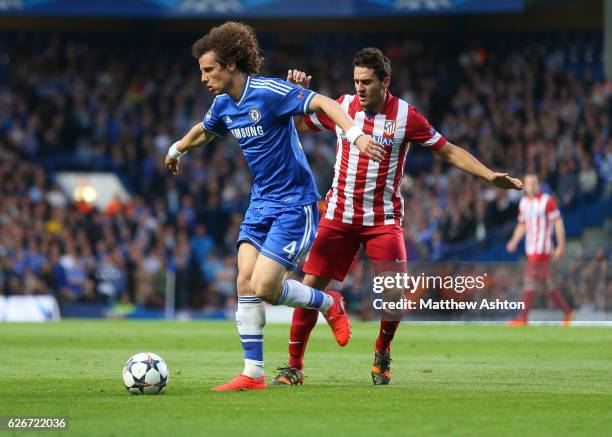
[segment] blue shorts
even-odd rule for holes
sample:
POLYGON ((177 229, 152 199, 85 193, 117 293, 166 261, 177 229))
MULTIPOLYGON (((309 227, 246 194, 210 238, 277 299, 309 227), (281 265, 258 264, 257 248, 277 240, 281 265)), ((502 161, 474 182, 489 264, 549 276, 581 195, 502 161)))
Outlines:
POLYGON ((239 247, 242 242, 249 242, 263 255, 280 263, 292 270, 296 269, 302 257, 307 254, 313 244, 316 235, 318 220, 318 212, 316 203, 306 205, 289 207, 249 206, 241 225, 237 246, 239 247))

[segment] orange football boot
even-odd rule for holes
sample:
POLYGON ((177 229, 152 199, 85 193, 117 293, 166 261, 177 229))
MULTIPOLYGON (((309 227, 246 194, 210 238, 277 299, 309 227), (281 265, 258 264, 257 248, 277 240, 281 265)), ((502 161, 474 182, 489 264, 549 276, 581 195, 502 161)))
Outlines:
POLYGON ((338 344, 341 346, 345 346, 348 342, 351 336, 351 327, 349 318, 344 306, 344 300, 341 294, 336 291, 326 291, 332 297, 334 301, 332 305, 325 316, 324 316, 331 328, 338 344))
POLYGON ((564 315, 563 326, 566 327, 570 326, 575 317, 575 310, 572 310, 564 315))
POLYGON ((526 326, 528 325, 528 321, 526 319, 520 318, 518 318, 507 322, 506 325, 508 327, 517 327, 526 326))
POLYGON ((389 351, 379 352, 375 351, 375 355, 373 364, 371 372, 372 379, 374 385, 388 385, 390 381, 392 376, 391 369, 391 359, 389 351))
POLYGON ((268 388, 267 386, 265 378, 262 374, 258 379, 252 378, 243 374, 239 374, 233 378, 230 382, 213 388, 210 390, 215 392, 226 391, 251 390, 259 390, 268 388))

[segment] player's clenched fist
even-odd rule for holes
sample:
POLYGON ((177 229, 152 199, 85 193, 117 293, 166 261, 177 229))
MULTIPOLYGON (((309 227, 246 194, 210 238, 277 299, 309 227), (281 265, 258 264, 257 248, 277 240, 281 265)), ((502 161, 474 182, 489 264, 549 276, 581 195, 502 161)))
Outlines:
POLYGON ((165 165, 167 169, 170 174, 174 175, 178 174, 179 169, 178 168, 178 163, 179 163, 178 159, 175 159, 167 155, 165 159, 165 165))
POLYGON ((178 174, 179 169, 178 167, 179 159, 184 156, 186 152, 182 152, 178 150, 177 146, 179 142, 175 142, 170 148, 167 155, 165 159, 165 165, 170 174, 174 175, 178 174))

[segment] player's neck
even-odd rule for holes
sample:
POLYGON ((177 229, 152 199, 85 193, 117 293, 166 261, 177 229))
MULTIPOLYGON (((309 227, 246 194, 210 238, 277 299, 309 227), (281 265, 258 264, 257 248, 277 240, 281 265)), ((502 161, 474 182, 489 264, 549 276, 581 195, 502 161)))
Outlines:
POLYGON ((381 113, 385 105, 387 96, 386 91, 385 92, 380 100, 376 102, 371 102, 373 103, 372 105, 368 105, 368 108, 364 108, 364 110, 374 113, 381 113))
POLYGON ((234 101, 238 102, 241 98, 244 92, 244 88, 246 85, 246 79, 247 75, 241 72, 235 74, 232 79, 232 81, 229 91, 228 89, 228 93, 234 101))

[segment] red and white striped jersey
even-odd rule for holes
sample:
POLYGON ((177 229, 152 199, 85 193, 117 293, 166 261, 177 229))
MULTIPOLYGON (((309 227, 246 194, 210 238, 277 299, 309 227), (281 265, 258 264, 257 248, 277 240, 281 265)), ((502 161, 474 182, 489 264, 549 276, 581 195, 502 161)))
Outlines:
POLYGON ((525 227, 525 239, 526 253, 530 261, 542 261, 549 260, 553 251, 553 224, 556 219, 560 218, 560 213, 555 201, 549 194, 541 193, 536 196, 531 198, 526 196, 521 199, 519 206, 519 214, 518 219, 519 223, 524 223, 525 227))
POLYGON ((403 201, 399 188, 406 164, 406 157, 411 141, 433 150, 439 150, 447 142, 413 106, 387 92, 385 103, 380 113, 366 113, 355 95, 344 95, 337 100, 344 110, 366 134, 385 147, 387 153, 381 163, 368 159, 355 145, 351 146, 344 137, 342 130, 338 127, 323 113, 306 115, 305 120, 312 131, 327 129, 336 131, 337 139, 336 158, 333 183, 326 197, 325 218, 343 223, 370 226, 401 224, 404 210, 403 201))

